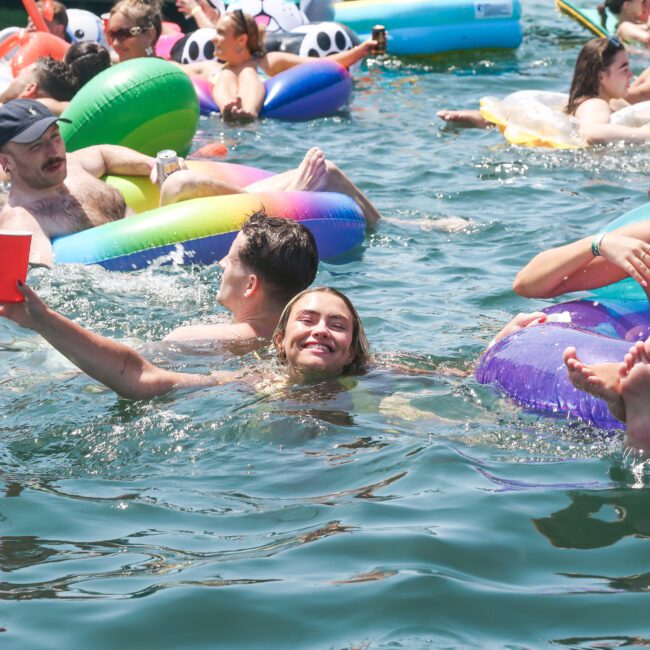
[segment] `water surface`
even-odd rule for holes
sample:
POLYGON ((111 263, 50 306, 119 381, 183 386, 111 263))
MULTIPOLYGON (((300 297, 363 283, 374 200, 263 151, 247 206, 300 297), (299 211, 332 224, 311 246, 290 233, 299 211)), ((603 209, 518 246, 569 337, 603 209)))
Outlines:
MULTIPOLYGON (((545 305, 516 297, 510 290, 515 272, 538 251, 589 233, 646 200, 649 155, 644 147, 578 151, 525 150, 507 146, 497 133, 444 127, 434 114, 442 107, 473 108, 482 94, 502 95, 521 88, 567 90, 577 52, 588 35, 545 2, 531 1, 524 6, 525 40, 520 50, 372 63, 357 73, 356 92, 349 114, 305 124, 262 123, 238 128, 202 119, 197 144, 219 139, 229 146, 229 160, 279 171, 297 164, 308 146, 317 143, 366 191, 386 218, 358 251, 321 266, 317 282, 344 289, 360 309, 375 353, 436 372, 411 377, 378 368, 343 389, 340 384, 263 395, 238 385, 169 396, 143 403, 127 403, 78 373, 42 340, 5 322, 0 323, 1 527, 0 643, 14 650, 85 648, 444 648, 633 647, 650 644, 648 618, 650 493, 644 464, 624 455, 620 438, 607 439, 579 422, 542 418, 526 412, 467 375, 485 345, 512 313, 545 305), (441 227, 441 218, 461 225, 454 231, 441 227)), ((214 299, 221 272, 216 266, 198 269, 159 267, 125 275, 74 266, 30 273, 30 281, 51 305, 88 327, 143 348, 151 358, 172 367, 201 371, 248 366, 257 360, 223 353, 172 351, 150 345, 179 324, 226 317, 214 299)), ((637 71, 650 62, 638 56, 637 71)))

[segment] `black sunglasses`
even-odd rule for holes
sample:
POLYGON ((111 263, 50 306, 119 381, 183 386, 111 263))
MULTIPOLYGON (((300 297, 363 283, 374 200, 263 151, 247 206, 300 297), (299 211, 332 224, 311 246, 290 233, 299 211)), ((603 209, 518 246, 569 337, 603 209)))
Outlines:
POLYGON ((140 35, 145 31, 149 29, 149 27, 134 26, 129 28, 122 28, 115 30, 107 30, 106 35, 109 41, 113 41, 117 39, 123 40, 140 35))

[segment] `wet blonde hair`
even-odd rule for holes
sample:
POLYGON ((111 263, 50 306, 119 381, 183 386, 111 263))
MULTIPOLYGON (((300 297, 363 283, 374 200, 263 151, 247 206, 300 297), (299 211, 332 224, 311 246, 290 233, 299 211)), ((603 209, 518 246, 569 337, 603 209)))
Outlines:
POLYGON ((121 13, 137 25, 143 29, 153 28, 155 33, 155 43, 161 35, 162 29, 161 7, 157 0, 118 0, 111 9, 110 16, 113 16, 117 12, 121 13))
POLYGON ((371 359, 369 345, 360 316, 350 300, 345 294, 331 287, 315 287, 304 290, 293 297, 285 307, 280 317, 272 338, 278 358, 282 361, 286 361, 286 354, 281 343, 284 339, 289 318, 293 307, 303 296, 313 293, 329 293, 339 298, 343 301, 351 315, 353 327, 351 346, 354 352, 353 360, 343 368, 342 375, 360 374, 366 371, 371 359))

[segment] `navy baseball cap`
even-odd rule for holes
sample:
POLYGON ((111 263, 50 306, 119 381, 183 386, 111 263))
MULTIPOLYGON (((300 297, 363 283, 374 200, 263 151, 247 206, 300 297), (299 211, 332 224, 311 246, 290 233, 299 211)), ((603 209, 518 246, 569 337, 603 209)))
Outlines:
POLYGON ((25 99, 13 99, 0 106, 0 147, 9 142, 15 142, 21 144, 31 143, 37 139, 53 124, 60 121, 70 123, 70 120, 54 116, 44 104, 35 100, 25 99))

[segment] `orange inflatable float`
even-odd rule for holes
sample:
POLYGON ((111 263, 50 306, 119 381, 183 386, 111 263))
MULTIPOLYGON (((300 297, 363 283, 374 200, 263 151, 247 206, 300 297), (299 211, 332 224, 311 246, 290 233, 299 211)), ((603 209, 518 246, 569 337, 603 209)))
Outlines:
POLYGON ((19 48, 11 60, 11 69, 14 77, 18 75, 22 69, 42 57, 50 57, 61 61, 70 45, 62 39, 47 32, 29 32, 21 30, 4 40, 0 45, 0 59, 18 44, 19 48))

